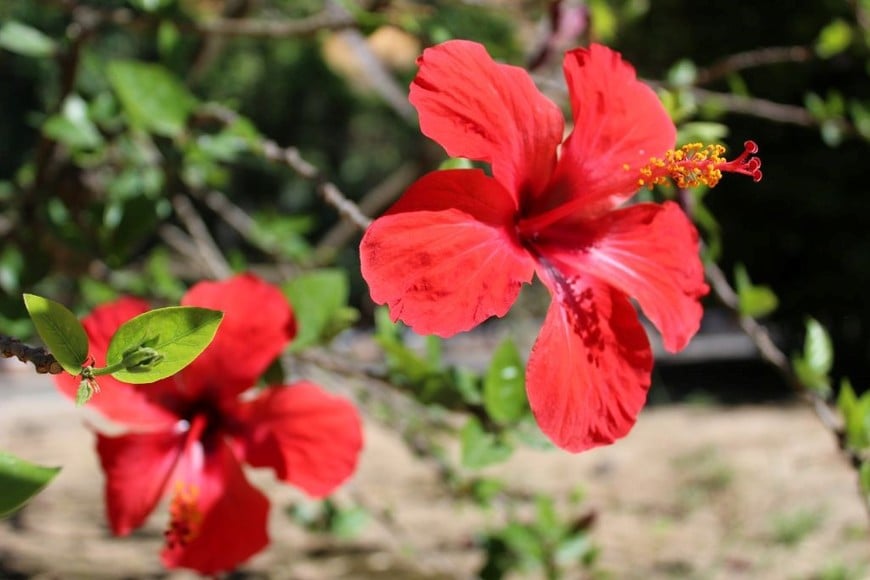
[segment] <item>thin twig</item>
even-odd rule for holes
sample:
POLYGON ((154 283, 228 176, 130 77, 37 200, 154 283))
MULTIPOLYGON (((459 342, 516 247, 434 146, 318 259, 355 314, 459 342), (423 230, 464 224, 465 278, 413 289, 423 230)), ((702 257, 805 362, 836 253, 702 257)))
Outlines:
POLYGON ((19 339, 4 335, 0 335, 0 354, 5 358, 9 358, 14 357, 24 363, 30 362, 33 363, 37 373, 44 374, 61 374, 64 370, 55 357, 44 348, 40 347, 32 347, 23 343, 19 339))
POLYGON ((212 276, 218 279, 222 279, 228 277, 232 274, 232 270, 209 232, 207 227, 188 198, 181 194, 175 194, 171 201, 176 214, 190 234, 202 260, 210 271, 212 276))
POLYGON ((695 87, 688 90, 700 100, 717 104, 729 112, 762 118, 778 122, 806 127, 814 127, 819 125, 819 121, 807 110, 800 106, 784 104, 760 98, 717 92, 695 87))
MULTIPOLYGON (((806 387, 795 373, 787 355, 775 345, 766 327, 753 318, 740 313, 737 295, 729 283, 723 271, 714 263, 709 263, 706 267, 706 274, 715 295, 719 301, 736 315, 739 325, 755 344, 762 358, 773 366, 788 384, 803 398, 810 404, 821 423, 833 436, 843 456, 855 470, 859 470, 865 460, 861 453, 849 447, 843 424, 824 397, 806 387)), ((870 500, 866 497, 859 480, 859 496, 870 519, 870 500)))
POLYGON ((304 18, 290 20, 240 19, 219 19, 207 21, 196 24, 197 31, 207 34, 238 37, 279 38, 285 38, 311 35, 322 30, 338 30, 350 28, 356 26, 356 21, 349 12, 337 13, 330 11, 324 11, 318 14, 304 18))
POLYGON ((768 47, 733 54, 715 62, 710 66, 698 69, 696 79, 697 84, 702 85, 746 69, 784 63, 802 63, 813 59, 815 55, 811 47, 799 45, 800 46, 768 47))
POLYGON ((283 164, 289 167, 302 177, 315 183, 317 189, 323 199, 330 205, 336 209, 343 218, 349 220, 362 229, 366 229, 371 224, 372 220, 363 214, 357 205, 345 196, 336 185, 326 179, 317 167, 305 160, 301 155, 298 149, 291 147, 282 148, 273 141, 264 139, 261 144, 261 152, 266 159, 283 164))
MULTIPOLYGON (((365 215, 378 215, 397 198, 404 190, 420 173, 420 168, 416 163, 407 162, 395 170, 383 181, 364 195, 358 205, 361 212, 365 215)), ((314 252, 315 262, 321 262, 332 256, 337 248, 343 247, 355 235, 358 230, 364 230, 359 224, 350 220, 343 220, 332 227, 319 241, 314 252)))

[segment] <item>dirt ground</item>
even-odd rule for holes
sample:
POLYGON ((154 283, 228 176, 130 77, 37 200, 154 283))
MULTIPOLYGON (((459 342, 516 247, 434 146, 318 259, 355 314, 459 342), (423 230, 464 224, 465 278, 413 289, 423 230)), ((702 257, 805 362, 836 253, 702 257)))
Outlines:
MULTIPOLYGON (((834 443, 807 408, 796 406, 699 407, 682 405, 646 409, 631 436, 613 446, 576 456, 554 451, 522 450, 495 471, 517 488, 564 497, 580 484, 586 497, 579 509, 597 513, 591 539, 601 549, 600 566, 611 578, 644 579, 855 579, 870 578, 870 547, 867 517, 857 496, 854 475, 837 454, 834 443)), ((55 393, 49 379, 36 376, 22 366, 19 372, 0 373, 0 448, 37 462, 64 467, 59 477, 16 518, 0 522, 0 578, 155 578, 188 579, 190 573, 163 573, 158 558, 165 513, 152 515, 147 526, 127 539, 111 539, 103 520, 101 476, 83 412, 55 393)), ((389 527, 374 519, 357 538, 337 544, 302 531, 279 508, 300 498, 293 490, 274 483, 269 472, 252 474, 272 498, 271 547, 247 563, 238 578, 313 579, 346 578, 468 578, 481 560, 473 546, 474 532, 487 524, 487 516, 474 508, 457 506, 441 492, 431 468, 414 459, 394 434, 367 420, 365 449, 356 477, 340 494, 354 496, 375 509, 389 510, 396 520, 389 527)))

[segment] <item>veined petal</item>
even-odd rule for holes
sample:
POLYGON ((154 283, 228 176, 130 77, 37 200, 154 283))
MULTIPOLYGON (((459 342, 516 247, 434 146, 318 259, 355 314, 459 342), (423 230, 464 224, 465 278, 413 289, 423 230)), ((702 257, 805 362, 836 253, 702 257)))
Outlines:
POLYGON ((114 535, 126 535, 140 526, 151 512, 163 494, 167 481, 175 466, 183 448, 185 434, 172 431, 160 431, 152 433, 136 433, 113 437, 97 434, 97 449, 106 478, 105 489, 107 516, 114 535))
MULTIPOLYGON (((178 419, 173 412, 179 398, 172 378, 145 385, 132 385, 120 382, 106 374, 97 378, 101 391, 92 397, 88 405, 98 410, 107 418, 130 427, 147 429, 171 427, 178 419)), ((141 300, 127 297, 96 307, 82 322, 89 340, 89 353, 98 368, 106 366, 106 355, 111 338, 123 323, 148 310, 148 304, 141 300)), ((53 376, 59 390, 74 400, 81 380, 64 373, 53 376)))
POLYGON ((221 281, 207 281, 198 283, 189 290, 182 301, 183 305, 203 307, 223 311, 224 316, 213 341, 197 359, 182 371, 184 386, 193 395, 205 387, 219 390, 219 395, 231 397, 249 389, 276 357, 280 354, 296 332, 295 320, 289 302, 277 288, 249 273, 221 281))
POLYGON ((660 157, 674 146, 676 134, 674 125, 656 94, 646 85, 637 80, 633 67, 622 59, 620 54, 602 46, 594 44, 587 49, 577 49, 566 54, 564 68, 569 90, 575 126, 563 147, 552 185, 546 197, 535 204, 535 214, 575 200, 578 205, 577 215, 592 216, 620 205, 638 190, 639 170, 650 162, 652 156, 660 157))
POLYGON ((255 399, 247 403, 242 411, 247 431, 243 440, 247 462, 256 467, 273 467, 279 479, 298 486, 313 497, 323 497, 329 494, 355 471, 362 444, 362 431, 358 412, 349 401, 330 394, 311 382, 300 382, 288 387, 275 387, 267 389, 255 399))
POLYGON ((268 545, 267 520, 269 505, 267 498, 247 481, 240 465, 225 441, 214 441, 214 447, 204 451, 199 441, 191 446, 180 463, 171 483, 173 496, 170 508, 170 526, 167 532, 167 544, 161 555, 164 565, 169 568, 183 567, 195 570, 204 575, 211 575, 232 570, 268 545))
POLYGON ((661 205, 644 203, 617 210, 592 221, 549 229, 541 238, 541 250, 563 271, 586 274, 611 284, 638 301, 645 314, 662 334, 665 347, 672 353, 682 349, 698 330, 703 312, 699 299, 710 290, 704 281, 704 269, 699 257, 698 232, 676 203, 666 202, 661 205))
POLYGON ((418 111, 422 132, 443 146, 450 156, 474 159, 491 163, 494 177, 518 200, 527 191, 533 194, 542 190, 548 181, 555 163, 557 146, 562 141, 564 121, 561 112, 555 104, 540 93, 526 71, 518 67, 495 63, 481 44, 455 39, 427 49, 419 59, 419 71, 411 86, 409 99, 418 111))
POLYGON ((422 334, 435 334, 446 337, 473 327, 491 316, 503 316, 514 302, 522 284, 530 281, 534 271, 534 260, 517 240, 514 230, 515 202, 503 187, 479 170, 435 171, 418 180, 386 214, 374 222, 364 235, 360 248, 361 270, 375 302, 388 305, 393 320, 401 320, 422 334))
POLYGON ((540 334, 532 350, 527 367, 527 392, 531 408, 542 431, 558 446, 569 451, 576 452, 611 443, 629 432, 645 402, 650 382, 652 355, 646 335, 631 304, 621 293, 602 284, 584 278, 567 278, 550 266, 541 271, 542 278, 551 289, 554 297, 540 334))

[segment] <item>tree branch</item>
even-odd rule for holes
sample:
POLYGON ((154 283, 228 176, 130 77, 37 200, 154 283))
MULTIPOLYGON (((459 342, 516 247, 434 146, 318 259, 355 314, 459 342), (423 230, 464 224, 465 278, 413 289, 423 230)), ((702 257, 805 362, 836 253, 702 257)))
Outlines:
POLYGON ((29 362, 33 363, 37 373, 44 374, 59 374, 63 372, 63 368, 53 355, 48 352, 45 348, 28 346, 17 339, 6 335, 0 335, 0 354, 5 358, 9 358, 14 357, 25 363, 29 362))

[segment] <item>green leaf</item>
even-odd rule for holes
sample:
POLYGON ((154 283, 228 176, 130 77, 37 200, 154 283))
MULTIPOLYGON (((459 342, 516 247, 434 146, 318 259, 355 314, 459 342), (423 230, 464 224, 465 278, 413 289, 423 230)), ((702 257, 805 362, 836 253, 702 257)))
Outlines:
POLYGON ((60 467, 44 467, 23 460, 8 453, 0 451, 0 501, 0 517, 7 516, 24 505, 30 499, 42 490, 60 471, 60 467))
POLYGON ((735 280, 739 303, 739 310, 741 314, 755 318, 759 318, 767 315, 773 312, 778 306, 778 299, 775 293, 767 286, 753 285, 750 279, 745 267, 742 263, 738 263, 735 267, 735 280))
POLYGON ((839 395, 837 401, 837 406, 843 418, 847 444, 852 450, 860 451, 870 446, 870 392, 864 393, 860 398, 856 396, 853 388, 849 380, 844 378, 841 382, 839 395))
POLYGON ((212 341, 223 316, 221 312, 204 308, 179 306, 153 310, 140 315, 123 324, 111 339, 107 353, 107 365, 112 366, 119 363, 133 350, 143 347, 152 349, 163 357, 158 361, 141 369, 125 369, 110 373, 115 378, 124 382, 138 384, 153 382, 175 374, 195 359, 212 341))
POLYGON ((870 499, 870 462, 865 461, 861 465, 859 471, 859 479, 862 491, 870 499))
POLYGON ((674 86, 691 86, 696 82, 697 76, 697 67, 693 62, 687 59, 682 59, 671 67, 667 74, 667 81, 674 86))
POLYGON ((508 424, 516 421, 522 417, 527 409, 525 391, 524 365, 521 357, 514 343, 509 339, 505 339, 496 349, 484 380, 484 406, 491 418, 500 424, 508 424))
POLYGON ((346 539, 357 537, 369 521, 369 514, 365 509, 358 507, 350 507, 352 508, 339 509, 330 523, 330 532, 339 538, 346 539))
POLYGON ((23 294, 24 300, 28 312, 43 342, 65 371, 73 375, 81 374, 81 367, 87 358, 88 352, 88 339, 84 329, 74 314, 61 304, 45 298, 30 294, 23 294))
POLYGON ((102 145, 104 141, 96 126, 88 116, 86 102, 80 97, 76 95, 71 95, 64 101, 62 112, 47 119, 42 128, 43 133, 47 136, 66 145, 72 149, 79 149, 92 150, 102 145))
POLYGON ((0 29, 0 47, 24 56, 42 58, 52 56, 56 48, 56 42, 40 31, 17 21, 11 20, 4 23, 0 29))
POLYGON ((119 98, 130 123, 134 127, 150 131, 163 136, 176 137, 183 132, 189 115, 197 105, 197 100, 177 78, 161 66, 133 61, 113 61, 108 68, 108 79, 119 98))
POLYGON ((462 463, 465 467, 474 469, 483 467, 503 461, 511 456, 512 448, 499 440, 492 434, 484 431, 480 423, 476 418, 472 416, 460 432, 461 452, 462 463))
POLYGON ((825 26, 821 31, 816 41, 815 48, 817 54, 823 58, 830 58, 845 51, 851 44, 853 36, 853 30, 849 23, 841 19, 836 19, 825 26))
POLYGON ((829 335, 822 325, 814 319, 808 318, 806 324, 806 333, 803 356, 793 358, 794 370, 800 381, 808 388, 827 398, 830 393, 831 387, 828 375, 833 365, 833 346, 829 335))
POLYGON ((337 269, 324 269, 299 275, 284 284, 283 290, 293 307, 298 326, 298 332, 290 347, 291 352, 295 352, 333 337, 347 318, 344 314, 349 296, 349 281, 346 271, 337 269))
POLYGON ((470 159, 459 157, 455 158, 449 158, 444 161, 439 165, 438 169, 442 170, 455 169, 470 169, 474 167, 473 163, 470 159))
POLYGON ((831 371, 833 364, 833 347, 831 339, 827 331, 819 322, 810 317, 805 324, 807 329, 804 348, 804 358, 812 369, 817 373, 821 375, 826 375, 831 371))

